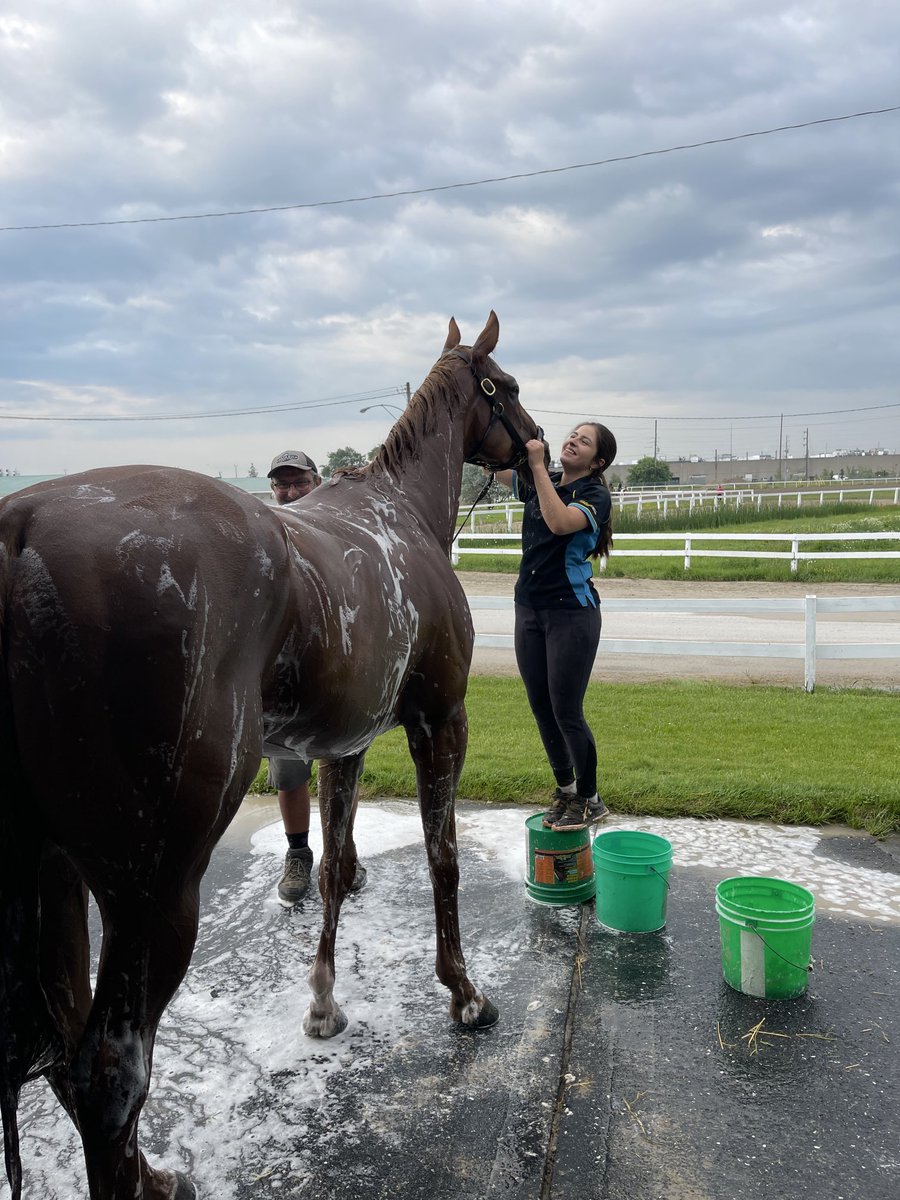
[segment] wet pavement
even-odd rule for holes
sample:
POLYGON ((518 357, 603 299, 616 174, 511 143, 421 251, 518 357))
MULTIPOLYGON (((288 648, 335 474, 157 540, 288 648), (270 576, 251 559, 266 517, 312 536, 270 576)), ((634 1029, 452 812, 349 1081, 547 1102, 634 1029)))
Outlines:
MULTIPOLYGON (((614 818, 611 827, 642 829, 667 837, 675 850, 664 932, 616 935, 597 924, 593 903, 555 908, 534 902, 525 891, 525 809, 459 805, 462 934, 470 975, 501 1009, 498 1025, 477 1033, 459 1029, 447 1017, 447 994, 433 977, 434 913, 415 805, 394 800, 360 807, 357 838, 371 884, 343 907, 335 989, 351 1024, 331 1042, 311 1041, 300 1030, 321 908, 317 895, 288 911, 273 898, 285 845, 273 803, 251 797, 216 852, 204 885, 204 914, 193 966, 162 1027, 142 1135, 151 1159, 188 1169, 206 1198, 327 1197, 331 1200, 495 1200, 747 1200, 775 1196, 799 1200, 894 1200, 900 1190, 900 1066, 897 1021, 900 980, 900 846, 848 832, 689 820, 614 818), (811 888, 817 900, 809 991, 796 1001, 765 1001, 735 992, 723 982, 714 892, 717 881, 733 874, 771 874, 811 888)), ((48 1094, 37 1085, 24 1102, 23 1143, 29 1195, 54 1200, 85 1195, 77 1143, 48 1094)))

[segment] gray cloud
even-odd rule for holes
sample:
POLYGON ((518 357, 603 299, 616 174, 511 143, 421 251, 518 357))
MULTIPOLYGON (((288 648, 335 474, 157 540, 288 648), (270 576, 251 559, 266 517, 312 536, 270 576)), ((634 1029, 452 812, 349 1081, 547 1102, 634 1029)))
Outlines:
MULTIPOLYGON (((900 185, 898 113, 593 168, 402 199, 218 219, 0 234, 1 413, 135 416, 307 401, 420 381, 439 351, 451 312, 471 339, 494 306, 503 325, 499 356, 557 441, 576 412, 619 413, 621 458, 645 453, 653 418, 664 418, 668 453, 705 452, 721 442, 721 426, 686 419, 779 413, 817 442, 900 446, 900 409, 835 418, 802 416, 806 411, 898 402, 896 210, 900 185)), ((900 16, 883 4, 740 2, 609 6, 578 0, 434 6, 394 2, 137 4, 33 2, 0 19, 0 225, 133 218, 322 201, 565 166, 888 105, 897 98, 900 16)), ((291 441, 320 457, 346 443, 366 449, 384 433, 388 414, 339 405, 290 414, 160 424, 54 425, 0 420, 1 464, 42 472, 148 459, 226 473, 291 441)), ((733 426, 734 452, 758 452, 772 422, 733 426)))

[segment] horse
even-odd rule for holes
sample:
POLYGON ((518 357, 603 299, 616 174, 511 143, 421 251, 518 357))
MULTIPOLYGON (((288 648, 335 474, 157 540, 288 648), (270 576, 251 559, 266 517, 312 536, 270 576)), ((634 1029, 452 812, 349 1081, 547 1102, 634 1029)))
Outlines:
POLYGON ((225 483, 180 469, 140 466, 99 469, 35 485, 0 504, 0 939, 0 1089, 7 1173, 15 1200, 23 1189, 16 1107, 24 1081, 43 1073, 80 1132, 91 1200, 188 1200, 197 1193, 186 1174, 149 1166, 138 1146, 138 1122, 149 1089, 157 1024, 188 968, 197 933, 199 880, 266 752, 318 760, 324 847, 319 876, 323 915, 303 1029, 312 1037, 332 1037, 348 1020, 334 998, 334 951, 340 908, 356 870, 351 803, 366 749, 377 735, 401 724, 413 759, 436 917, 436 975, 450 992, 450 1016, 470 1030, 496 1022, 498 1010, 467 976, 459 930, 455 797, 468 739, 464 697, 474 638, 467 602, 449 561, 464 462, 528 472, 525 442, 543 435, 519 402, 517 382, 492 360, 500 325, 493 311, 473 346, 463 346, 453 318, 442 354, 369 465, 342 473, 295 504, 275 508, 225 483), (91 989, 87 894, 94 896, 103 922, 97 984, 91 989))

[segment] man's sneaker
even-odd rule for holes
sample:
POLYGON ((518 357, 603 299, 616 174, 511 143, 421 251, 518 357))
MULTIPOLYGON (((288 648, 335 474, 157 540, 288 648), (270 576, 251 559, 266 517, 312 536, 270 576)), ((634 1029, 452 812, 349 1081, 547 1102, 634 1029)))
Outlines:
POLYGON ((553 794, 551 805, 544 814, 542 822, 543 827, 552 828, 554 822, 560 819, 565 811, 570 801, 574 799, 574 793, 566 791, 558 786, 553 794))
POLYGON ((367 869, 358 862, 357 863, 355 876, 349 890, 350 893, 358 893, 365 887, 367 880, 367 869))
POLYGON ((608 814, 608 809, 599 797, 588 799, 577 795, 570 798, 563 813, 553 824, 551 828, 556 832, 576 831, 584 829, 593 824, 603 820, 608 814))
POLYGON ((299 849, 289 849, 286 855, 283 875, 277 889, 280 902, 285 906, 291 906, 303 900, 308 893, 313 862, 312 848, 304 847, 299 849))

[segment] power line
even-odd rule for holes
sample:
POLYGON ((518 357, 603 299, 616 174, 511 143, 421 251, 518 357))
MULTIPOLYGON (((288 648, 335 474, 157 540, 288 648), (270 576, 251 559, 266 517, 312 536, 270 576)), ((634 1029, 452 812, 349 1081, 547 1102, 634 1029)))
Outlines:
POLYGON ((900 105, 871 109, 833 117, 821 118, 764 129, 574 164, 475 180, 319 201, 254 207, 244 209, 150 217, 20 225, 0 227, 0 232, 27 231, 165 223, 178 221, 216 219, 258 214, 330 207, 444 192, 593 168, 718 145, 785 132, 900 111, 900 105))
POLYGON ((405 386, 398 386, 379 391, 354 394, 349 398, 338 397, 298 403, 199 413, 169 414, 155 414, 140 416, 44 416, 9 414, 0 409, 0 421, 81 422, 129 422, 152 421, 195 420, 302 410, 357 404, 362 400, 373 400, 394 395, 405 395, 405 386))
MULTIPOLYGON (((778 420, 784 416, 792 420, 803 417, 866 412, 900 408, 900 401, 886 404, 827 410, 811 410, 807 412, 793 413, 755 414, 742 416, 712 415, 701 416, 640 414, 619 414, 609 413, 605 414, 609 419, 641 421, 653 420, 666 421, 696 421, 700 422, 713 421, 725 422, 778 420)), ((530 412, 560 416, 584 417, 584 411, 574 412, 566 410, 553 410, 529 407, 530 412)))

